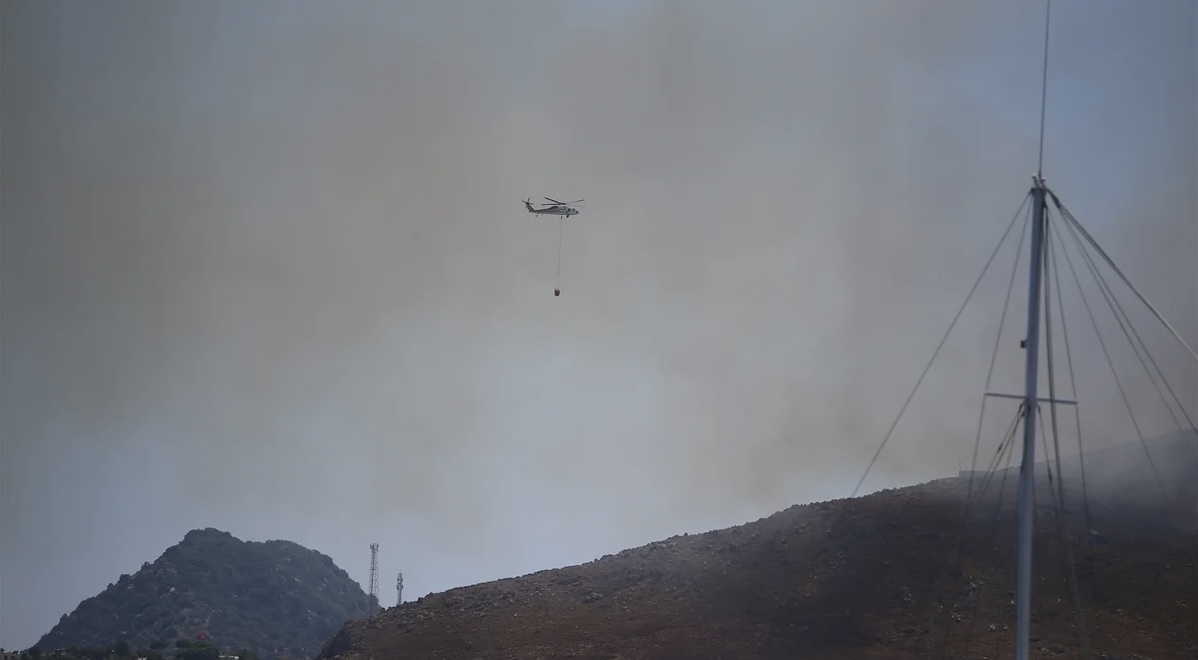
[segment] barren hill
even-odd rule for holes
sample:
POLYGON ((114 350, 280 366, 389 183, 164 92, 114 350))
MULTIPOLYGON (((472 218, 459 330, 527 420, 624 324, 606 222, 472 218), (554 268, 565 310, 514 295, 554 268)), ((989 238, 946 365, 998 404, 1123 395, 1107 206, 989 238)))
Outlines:
POLYGON ((177 639, 193 640, 200 635, 218 649, 232 652, 244 649, 272 659, 285 650, 298 657, 310 656, 348 620, 367 615, 372 601, 356 582, 327 556, 289 541, 248 542, 212 528, 188 532, 182 540, 133 575, 124 575, 99 594, 82 602, 39 641, 36 647, 45 651, 68 647, 101 648, 122 640, 135 649, 165 644, 172 648, 177 639))
MULTIPOLYGON (((1011 657, 1014 647, 1015 469, 994 480, 964 517, 967 480, 952 478, 853 499, 792 507, 756 522, 703 534, 678 536, 579 565, 452 590, 388 609, 373 617, 350 623, 324 647, 320 657, 347 660, 425 658, 822 658, 1011 657)), ((1064 534, 1060 536, 1045 480, 1039 486, 1032 648, 1046 657, 1082 657, 1062 537, 1070 538, 1091 657, 1198 658, 1198 539, 1192 501, 1188 509, 1174 497, 1138 502, 1132 511, 1113 499, 1088 501, 1088 516, 1076 505, 1061 516, 1064 534)))

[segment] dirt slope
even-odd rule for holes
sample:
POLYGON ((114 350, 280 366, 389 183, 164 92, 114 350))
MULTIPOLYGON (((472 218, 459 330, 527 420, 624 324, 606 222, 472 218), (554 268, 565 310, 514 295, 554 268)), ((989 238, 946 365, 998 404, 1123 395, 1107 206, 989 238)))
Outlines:
MULTIPOLYGON (((756 522, 703 534, 675 537, 584 564, 448 591, 395 607, 346 627, 325 646, 322 657, 341 660, 427 658, 907 658, 930 657, 993 658, 1013 655, 1015 559, 1014 475, 999 495, 996 483, 964 519, 964 481, 949 479, 854 499, 792 507, 756 522)), ((1192 521, 1157 501, 1133 509, 1090 501, 1089 526, 1080 506, 1061 518, 1070 531, 1092 657, 1198 658, 1198 538, 1192 521)), ((1044 502, 1039 517, 1032 649, 1045 657, 1079 657, 1080 642, 1070 601, 1064 549, 1051 506, 1044 502)))

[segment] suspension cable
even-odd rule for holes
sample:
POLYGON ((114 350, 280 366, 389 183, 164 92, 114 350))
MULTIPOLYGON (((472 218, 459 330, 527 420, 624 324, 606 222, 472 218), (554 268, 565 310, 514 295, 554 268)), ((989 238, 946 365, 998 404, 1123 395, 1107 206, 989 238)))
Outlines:
MULTIPOLYGON (((1073 405, 1077 436, 1078 459, 1082 492, 1084 534, 1091 579, 1097 581, 1097 575, 1095 571, 1093 551, 1093 541, 1089 532, 1092 528, 1092 520, 1088 498, 1088 487, 1086 476, 1080 409, 1080 405, 1073 405)), ((1062 335, 1066 356, 1066 364, 1070 382, 1070 389, 1074 399, 1080 399, 1077 389, 1076 373, 1073 367, 1067 322, 1067 318, 1064 311, 1063 296, 1061 292, 1059 255, 1057 257, 1057 249, 1063 250, 1058 240, 1054 239, 1051 244, 1053 259, 1053 267, 1051 275, 1055 288, 1062 335)), ((1048 226, 1050 233, 1057 235, 1059 231, 1054 224, 1048 226)), ((1056 432, 1054 419, 1054 434, 1056 432)))
MULTIPOLYGON (((1044 315, 1046 346, 1047 369, 1050 405, 1051 422, 1053 430, 1053 446, 1057 469, 1057 487, 1062 506, 1064 506, 1064 492, 1062 468, 1059 443, 1057 411, 1053 351, 1053 345, 1051 291, 1048 277, 1044 282, 1044 315)), ((1049 216, 1047 207, 1045 207, 1045 247, 1043 254, 1044 272, 1050 276, 1052 271, 1053 264, 1051 259, 1052 247, 1052 232, 1048 229, 1054 224, 1048 221, 1049 216)))
POLYGON ((852 492, 849 499, 855 498, 858 492, 908 407, 962 314, 1008 236, 1025 204, 1031 196, 1029 192, 1012 218, 1002 236, 987 260, 981 272, 978 276, 932 355, 878 447, 852 492))
MULTIPOLYGON (((955 539, 948 561, 954 564, 959 571, 962 567, 961 550, 965 529, 970 514, 970 510, 975 502, 980 502, 993 477, 998 464, 1005 455, 1008 459, 1008 466, 1011 454, 1010 450, 1017 430, 1022 419, 1023 403, 1021 403, 1008 428, 989 463, 980 489, 976 491, 969 490, 955 539)), ((929 634, 927 638, 927 651, 931 658, 936 619, 936 611, 934 607, 929 613, 929 634)), ((977 620, 971 620, 971 625, 967 632, 967 646, 977 620)), ((933 588, 938 584, 941 576, 938 575, 933 581, 933 588)), ((1001 490, 998 503, 1001 507, 1001 490)), ((972 473, 969 481, 972 485, 972 473)))
MULTIPOLYGON (((982 492, 987 488, 995 473, 1001 472, 993 513, 986 525, 988 532, 985 536, 983 543, 984 547, 993 547, 995 538, 997 536, 1003 508, 1006 481, 1011 469, 1011 463, 1015 453, 1013 450, 1015 437, 1023 421, 1025 404, 1021 402, 1009 428, 1008 432, 994 459, 995 470, 989 473, 982 492), (1005 456, 1006 462, 1002 469, 997 471, 997 465, 1005 456)), ((972 657, 970 651, 974 632, 978 621, 974 618, 967 630, 964 657, 972 657)), ((1006 565, 1010 569, 1010 558, 1006 565)))
POLYGON ((560 276, 561 264, 562 244, 562 240, 564 228, 564 219, 559 215, 559 240, 557 266, 557 271, 555 279, 555 287, 560 288, 560 276))
MULTIPOLYGON (((997 356, 1001 341, 1017 272, 1022 261, 1021 254, 1024 241, 1026 237, 1026 228, 1031 216, 1031 207, 1028 205, 1019 242, 1016 248, 1004 303, 999 322, 986 379, 985 392, 990 389, 997 356)), ((981 439, 982 427, 988 398, 983 394, 980 409, 972 457, 970 467, 971 472, 969 481, 967 495, 972 493, 973 481, 973 473, 976 469, 977 456, 981 439)))
POLYGON ((1047 191, 1058 208, 1076 229, 1080 231, 1093 248, 1098 252, 1112 269, 1136 296, 1169 331, 1173 336, 1189 353, 1198 362, 1198 353, 1188 345, 1180 335, 1144 296, 1138 290, 1123 273, 1114 262, 1068 209, 1064 206, 1052 190, 1047 191))
MULTIPOLYGON (((1145 356, 1152 365, 1161 381, 1188 424, 1188 428, 1198 437, 1198 430, 1176 393, 1132 322, 1094 262, 1093 258, 1083 252, 1087 258, 1087 262, 1116 318, 1124 335, 1132 345, 1135 355, 1144 369, 1174 422, 1181 429, 1185 428, 1175 414, 1172 406, 1145 361, 1145 356)), ((1068 227, 1076 243, 1082 245, 1075 232, 1076 220, 1073 225, 1068 227)))
MULTIPOLYGON (((1064 531, 1063 510, 1063 501, 1057 497, 1058 493, 1050 487, 1049 491, 1058 539, 1065 548, 1065 560, 1071 600, 1077 621, 1080 657, 1084 660, 1094 657, 1091 651, 1088 635, 1085 628, 1084 609, 1081 599, 1074 562, 1072 547, 1067 535, 1064 531)), ((1057 481, 1058 487, 1063 480, 1058 467, 1057 481)), ((1043 418, 1039 417, 1041 434, 1044 434, 1043 418)), ((1057 441, 1054 428, 1054 445, 1057 441)))
MULTIPOLYGON (((1107 363, 1141 444, 1145 451, 1151 468, 1159 488, 1164 492, 1164 487, 1146 444, 1143 433, 1136 418, 1125 389, 1114 365, 1093 312, 1082 288, 1080 280, 1067 249, 1063 250, 1079 293, 1088 315, 1107 363)), ((1084 246, 1077 242, 1084 259, 1085 255, 1084 246)))

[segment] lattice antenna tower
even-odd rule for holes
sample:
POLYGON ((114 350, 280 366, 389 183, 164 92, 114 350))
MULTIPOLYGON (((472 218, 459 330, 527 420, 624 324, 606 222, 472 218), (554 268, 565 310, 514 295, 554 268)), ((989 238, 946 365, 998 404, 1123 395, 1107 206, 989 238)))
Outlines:
POLYGON ((402 598, 403 584, 403 575, 401 571, 397 575, 396 587, 397 591, 397 596, 396 605, 399 606, 403 602, 402 598))
POLYGON ((371 560, 369 578, 369 588, 368 592, 372 607, 377 610, 379 607, 378 564, 377 559, 379 543, 371 543, 369 547, 371 552, 371 560))

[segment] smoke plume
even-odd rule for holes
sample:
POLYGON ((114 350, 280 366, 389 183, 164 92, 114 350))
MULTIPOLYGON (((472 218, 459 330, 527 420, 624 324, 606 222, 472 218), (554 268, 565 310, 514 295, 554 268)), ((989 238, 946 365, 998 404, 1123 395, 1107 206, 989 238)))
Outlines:
MULTIPOLYGON (((393 572, 403 570, 409 596, 580 561, 672 534, 736 524, 800 502, 848 496, 1028 188, 1038 160, 1043 3, 861 2, 375 2, 126 2, 5 2, 2 9, 2 94, 3 428, 0 640, 27 647, 76 604, 198 527, 216 527, 248 540, 286 538, 327 553, 365 585, 369 542, 380 541, 385 605, 393 572), (582 214, 565 222, 557 281, 558 220, 525 213, 523 198, 585 200, 582 214)), ((1194 3, 1054 2, 1044 169, 1050 185, 1190 344, 1198 347, 1198 198, 1198 44, 1194 3)), ((1018 223, 864 486, 868 490, 952 474, 969 459, 1010 268, 1028 259, 1015 251, 1018 223)), ((1082 307, 1067 305, 1087 441, 1110 444, 1135 438, 1095 340, 1082 307)), ((1198 367, 1139 310, 1132 315, 1191 416, 1198 415, 1198 367)), ((992 390, 1021 389, 1024 284, 1016 279, 992 390)), ((1132 383, 1145 434, 1175 429, 1146 377, 1132 383)), ((1099 321, 1124 370, 1140 368, 1112 317, 1099 321)), ((996 402, 985 425, 999 434, 1013 409, 996 402)))

